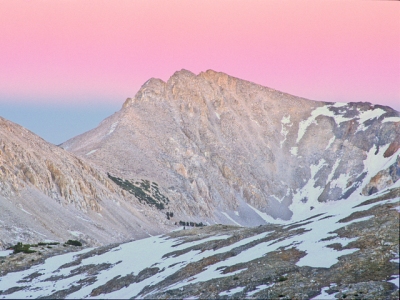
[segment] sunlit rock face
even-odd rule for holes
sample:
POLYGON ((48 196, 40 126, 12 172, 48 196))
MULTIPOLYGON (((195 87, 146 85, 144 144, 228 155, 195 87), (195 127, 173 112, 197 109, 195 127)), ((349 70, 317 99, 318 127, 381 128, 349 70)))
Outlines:
POLYGON ((50 144, 24 128, 0 117, 0 134, 1 190, 3 195, 8 196, 18 194, 20 190, 27 186, 32 186, 43 192, 47 196, 53 198, 61 203, 74 205, 79 209, 85 212, 89 210, 100 211, 99 200, 115 193, 115 189, 110 180, 96 169, 93 165, 78 158, 64 150, 56 146, 50 144))
POLYGON ((201 221, 246 225, 255 225, 277 218, 286 220, 323 205, 326 201, 341 200, 375 194, 387 187, 397 187, 399 170, 400 114, 391 108, 367 103, 332 103, 312 101, 294 96, 210 70, 196 75, 185 69, 174 74, 167 82, 157 79, 150 79, 143 85, 134 98, 128 98, 120 111, 106 119, 96 128, 62 144, 63 148, 90 160, 112 175, 125 180, 146 180, 157 183, 164 195, 169 198, 168 209, 183 218, 201 221))
POLYGON ((164 213, 158 212, 144 212, 139 202, 133 197, 124 194, 108 177, 106 173, 90 162, 47 142, 26 129, 0 117, 0 250, 20 241, 36 243, 45 240, 54 240, 61 241, 71 239, 83 239, 87 244, 96 245, 142 237, 172 229, 167 227, 160 221, 156 224, 156 220, 164 220, 164 213))

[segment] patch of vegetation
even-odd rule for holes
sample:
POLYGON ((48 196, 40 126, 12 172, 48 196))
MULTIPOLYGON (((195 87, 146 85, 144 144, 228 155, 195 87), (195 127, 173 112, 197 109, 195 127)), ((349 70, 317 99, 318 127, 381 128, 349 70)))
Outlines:
POLYGON ((191 222, 179 221, 179 225, 181 226, 194 227, 200 227, 207 226, 201 222, 199 223, 191 222))
POLYGON ((82 243, 76 240, 69 240, 64 244, 69 245, 78 246, 82 246, 82 243))
POLYGON ((287 280, 289 279, 285 276, 280 276, 278 279, 279 282, 282 282, 287 280))
POLYGON ((29 244, 23 244, 20 242, 19 242, 14 246, 12 247, 13 251, 13 254, 21 253, 33 253, 37 251, 29 249, 32 246, 29 244))
POLYGON ((169 203, 169 199, 160 192, 159 188, 157 183, 142 179, 141 181, 136 181, 136 182, 120 179, 122 178, 115 177, 107 173, 108 177, 123 189, 134 195, 141 203, 143 202, 149 205, 154 206, 158 209, 161 210, 165 208, 165 205, 169 203))
POLYGON ((40 242, 36 245, 32 245, 32 247, 35 246, 49 246, 58 245, 61 243, 57 242, 40 242))

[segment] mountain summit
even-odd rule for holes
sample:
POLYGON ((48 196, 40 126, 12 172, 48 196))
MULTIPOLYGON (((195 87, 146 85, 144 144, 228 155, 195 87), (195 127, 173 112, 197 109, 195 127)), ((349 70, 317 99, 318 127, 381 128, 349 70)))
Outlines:
POLYGON ((273 219, 294 220, 329 201, 343 200, 375 194, 392 186, 394 194, 399 195, 400 161, 400 116, 398 112, 388 107, 366 103, 334 103, 307 100, 210 70, 196 75, 189 71, 182 70, 173 74, 167 82, 152 78, 143 85, 134 97, 126 100, 121 110, 103 121, 98 127, 60 145, 65 149, 89 160, 102 168, 121 188, 134 193, 128 186, 144 182, 155 182, 169 202, 162 205, 181 219, 196 222, 223 223, 247 226, 262 224, 273 219))

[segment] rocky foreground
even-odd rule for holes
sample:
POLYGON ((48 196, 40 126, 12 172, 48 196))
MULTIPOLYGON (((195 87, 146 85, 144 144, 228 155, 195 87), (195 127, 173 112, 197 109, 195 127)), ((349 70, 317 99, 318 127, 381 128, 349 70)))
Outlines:
POLYGON ((324 208, 317 208, 305 219, 249 228, 221 225, 216 225, 172 232, 168 234, 125 243, 85 249, 59 245, 51 250, 56 256, 40 260, 38 253, 9 255, 1 259, 0 298, 152 298, 221 298, 319 299, 399 299, 399 234, 400 188, 396 187, 366 198, 362 196, 357 200, 329 202, 324 208))

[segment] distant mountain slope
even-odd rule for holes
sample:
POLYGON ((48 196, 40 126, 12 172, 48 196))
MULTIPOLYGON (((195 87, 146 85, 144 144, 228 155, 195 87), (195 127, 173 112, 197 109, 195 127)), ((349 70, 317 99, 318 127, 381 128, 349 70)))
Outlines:
POLYGON ((156 214, 143 211, 144 207, 135 198, 124 195, 105 174, 91 163, 47 142, 24 128, 0 117, 0 249, 17 241, 34 242, 47 239, 52 240, 82 239, 91 244, 100 244, 131 239, 135 237, 141 237, 148 236, 148 232, 159 233, 168 230, 161 221, 155 226, 155 220, 166 219, 164 214, 156 214))
POLYGON ((121 110, 103 121, 98 127, 62 144, 63 148, 88 159, 100 166, 112 176, 127 184, 146 180, 156 183, 169 200, 167 208, 183 218, 201 221, 245 225, 262 224, 273 219, 294 220, 332 200, 345 200, 363 195, 373 195, 398 182, 400 175, 400 114, 391 108, 367 103, 332 103, 312 101, 287 94, 210 70, 199 75, 183 70, 175 73, 167 82, 152 78, 145 83, 133 99, 127 99, 121 110))

